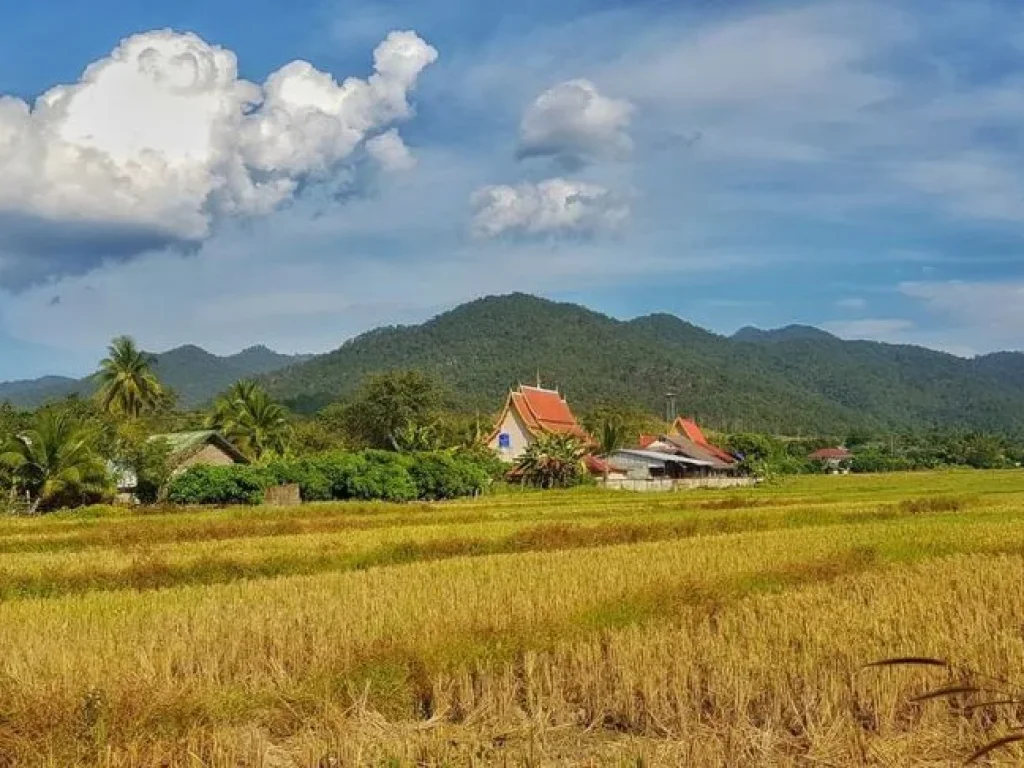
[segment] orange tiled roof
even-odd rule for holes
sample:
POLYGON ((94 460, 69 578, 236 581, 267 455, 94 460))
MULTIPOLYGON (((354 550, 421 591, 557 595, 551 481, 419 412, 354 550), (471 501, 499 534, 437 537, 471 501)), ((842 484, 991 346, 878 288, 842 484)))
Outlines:
POLYGON ((529 431, 535 435, 542 433, 570 434, 590 443, 593 439, 579 423, 559 391, 520 385, 519 390, 511 392, 505 409, 514 408, 529 431))
POLYGON ((518 402, 524 405, 535 422, 542 429, 553 432, 568 432, 575 433, 583 431, 565 400, 557 391, 525 386, 520 386, 519 392, 513 394, 514 399, 518 394, 518 402))

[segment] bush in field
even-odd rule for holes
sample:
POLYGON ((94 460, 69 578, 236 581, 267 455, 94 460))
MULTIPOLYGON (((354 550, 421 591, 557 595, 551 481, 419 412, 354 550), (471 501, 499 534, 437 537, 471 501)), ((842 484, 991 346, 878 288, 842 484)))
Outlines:
POLYGON ((351 498, 364 500, 411 501, 418 497, 418 489, 409 472, 410 461, 407 456, 386 451, 367 450, 362 455, 366 462, 365 470, 354 475, 350 486, 351 498))
POLYGON ((489 481, 498 481, 504 479, 508 471, 508 466, 495 452, 485 445, 479 442, 456 449, 452 455, 459 459, 472 465, 484 473, 489 481))
POLYGON ((475 495, 484 489, 489 480, 488 472, 479 465, 463 457, 441 452, 418 454, 409 461, 408 471, 417 488, 419 499, 436 500, 475 495))
POLYGON ((277 484, 295 484, 299 486, 302 500, 307 502, 316 501, 328 501, 334 499, 331 476, 325 469, 325 462, 315 458, 308 458, 295 461, 278 460, 269 464, 267 468, 277 484))
POLYGON ((216 467, 212 466, 198 466, 190 468, 172 480, 168 493, 168 501, 178 504, 201 505, 255 504, 263 503, 265 488, 275 484, 275 478, 269 469, 242 465, 216 467))
POLYGON ((851 471, 855 473, 870 473, 908 471, 917 468, 913 462, 904 457, 887 455, 879 450, 868 450, 855 454, 850 463, 851 471))
POLYGON ((367 462, 361 453, 332 453, 311 459, 311 476, 317 478, 315 482, 320 483, 319 488, 327 489, 328 499, 339 500, 356 498, 356 478, 367 471, 367 462))
POLYGON ((356 453, 333 453, 291 461, 277 460, 264 466, 194 467, 174 479, 169 488, 168 501, 181 504, 258 504, 263 502, 265 488, 283 484, 298 484, 302 501, 359 500, 380 500, 394 502, 449 499, 477 494, 490 483, 489 467, 469 454, 436 452, 417 454, 400 454, 384 451, 370 450, 356 453))

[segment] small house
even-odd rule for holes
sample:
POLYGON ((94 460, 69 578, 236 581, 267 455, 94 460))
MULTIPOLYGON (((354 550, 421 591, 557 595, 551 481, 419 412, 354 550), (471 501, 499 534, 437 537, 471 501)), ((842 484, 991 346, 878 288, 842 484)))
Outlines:
POLYGON ((176 475, 194 466, 224 466, 250 463, 248 458, 220 433, 212 430, 155 435, 149 439, 153 442, 162 441, 167 443, 170 449, 169 458, 176 475))
POLYGON ((645 435, 640 437, 640 447, 642 451, 674 456, 688 459, 689 463, 682 464, 691 468, 690 473, 696 472, 705 476, 734 474, 739 468, 737 459, 722 449, 712 444, 698 425, 693 420, 681 418, 676 419, 666 435, 645 435))
POLYGON ((594 441, 579 423, 562 394, 556 390, 520 385, 517 389, 510 391, 503 409, 498 419, 496 427, 486 443, 504 461, 511 463, 517 460, 535 440, 545 434, 569 434, 588 444, 594 441))
POLYGON ((812 453, 808 456, 808 460, 821 464, 827 470, 834 473, 840 472, 848 468, 853 456, 852 452, 842 446, 838 448, 826 448, 820 449, 812 453))
POLYGON ((630 479, 637 480, 660 479, 683 479, 705 474, 712 468, 712 463, 707 460, 695 459, 684 455, 649 449, 618 449, 609 456, 608 464, 630 479))
MULTIPOLYGON (((155 435, 149 438, 150 442, 165 441, 169 448, 168 460, 172 468, 172 476, 180 474, 194 466, 224 466, 250 463, 247 457, 217 431, 210 430, 155 435)), ((112 464, 109 469, 116 479, 119 495, 124 498, 133 495, 138 485, 138 479, 134 471, 130 468, 112 464)))

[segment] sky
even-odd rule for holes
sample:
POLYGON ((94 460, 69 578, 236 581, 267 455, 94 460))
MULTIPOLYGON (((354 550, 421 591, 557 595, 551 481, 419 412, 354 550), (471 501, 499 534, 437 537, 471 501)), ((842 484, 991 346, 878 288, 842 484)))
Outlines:
POLYGON ((113 336, 128 333, 154 352, 190 342, 222 354, 260 343, 285 352, 322 352, 380 324, 415 323, 478 296, 523 291, 583 304, 619 318, 667 311, 723 334, 747 325, 815 324, 842 337, 919 344, 965 356, 1024 347, 1024 9, 1011 0, 816 0, 526 0, 512 5, 452 0, 349 1, 59 0, 31 4, 0 1, 0 379, 86 373, 113 336))

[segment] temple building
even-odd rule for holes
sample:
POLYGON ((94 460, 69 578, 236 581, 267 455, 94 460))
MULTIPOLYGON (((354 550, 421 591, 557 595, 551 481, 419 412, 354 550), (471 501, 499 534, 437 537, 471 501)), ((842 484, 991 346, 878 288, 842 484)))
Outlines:
POLYGON ((593 443, 592 438, 579 423, 563 396, 556 390, 520 385, 517 389, 510 391, 494 431, 488 440, 488 447, 497 452, 503 461, 513 462, 519 458, 531 443, 544 434, 569 434, 587 443, 593 443))

